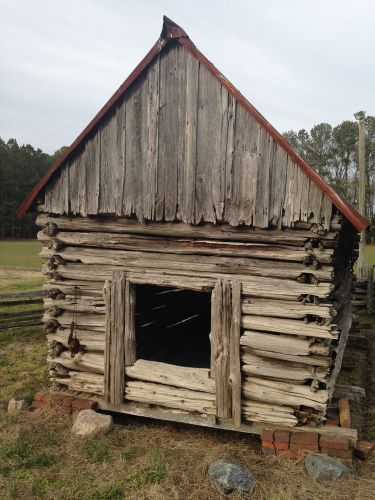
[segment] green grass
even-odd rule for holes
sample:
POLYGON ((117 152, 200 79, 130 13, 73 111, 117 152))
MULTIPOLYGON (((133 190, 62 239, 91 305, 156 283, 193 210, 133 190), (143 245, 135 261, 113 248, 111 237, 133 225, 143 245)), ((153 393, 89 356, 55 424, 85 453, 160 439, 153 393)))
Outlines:
MULTIPOLYGON (((35 392, 48 384, 47 369, 45 361, 47 354, 47 344, 41 326, 25 326, 0 331, 0 401, 4 404, 12 397, 25 397, 31 401, 35 392)), ((0 268, 0 293, 7 294, 32 291, 40 291, 43 279, 39 271, 11 270, 4 270, 0 268)), ((41 309, 42 304, 11 306, 1 306, 0 300, 0 313, 7 313, 20 311, 41 309)))
POLYGON ((41 260, 39 256, 41 249, 41 245, 39 241, 32 239, 28 240, 0 240, 0 269, 15 269, 20 268, 32 270, 41 268, 41 260))
POLYGON ((16 438, 4 443, 0 448, 0 457, 5 464, 8 459, 13 462, 13 466, 15 465, 26 469, 33 468, 48 467, 54 463, 54 461, 50 456, 43 452, 38 450, 35 445, 28 442, 20 438, 16 438))

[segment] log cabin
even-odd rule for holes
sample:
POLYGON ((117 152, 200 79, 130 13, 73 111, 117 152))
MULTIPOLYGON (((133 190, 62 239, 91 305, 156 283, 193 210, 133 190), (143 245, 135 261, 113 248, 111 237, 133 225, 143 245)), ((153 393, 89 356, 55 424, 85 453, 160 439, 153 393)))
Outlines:
POLYGON ((183 29, 165 17, 161 34, 155 45, 69 148, 48 171, 17 211, 20 218, 28 211, 37 211, 38 238, 42 243, 44 286, 44 328, 49 346, 48 359, 52 388, 95 397, 102 408, 126 413, 255 433, 258 423, 296 427, 308 424, 322 426, 340 367, 351 321, 350 292, 353 266, 358 248, 358 233, 366 228, 368 222, 336 193, 194 45, 183 29))

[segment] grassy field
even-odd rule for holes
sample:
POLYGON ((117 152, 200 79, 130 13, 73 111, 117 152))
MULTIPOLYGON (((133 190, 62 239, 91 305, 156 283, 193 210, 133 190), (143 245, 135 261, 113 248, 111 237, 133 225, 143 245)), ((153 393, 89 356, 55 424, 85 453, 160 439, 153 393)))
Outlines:
MULTIPOLYGON (((41 326, 0 331, 0 499, 59 499, 105 500, 126 499, 163 500, 167 499, 208 500, 222 498, 206 474, 209 463, 221 458, 230 459, 245 466, 257 480, 256 490, 252 498, 266 500, 318 499, 363 500, 374 498, 375 484, 375 457, 353 470, 351 477, 333 484, 318 485, 310 481, 305 471, 303 460, 290 460, 278 457, 265 457, 260 454, 258 438, 244 435, 154 422, 149 420, 117 418, 114 430, 106 436, 93 439, 78 439, 71 436, 69 431, 74 417, 49 411, 39 410, 10 417, 6 411, 7 401, 16 395, 31 400, 35 391, 48 389, 48 376, 45 360, 47 348, 41 326)), ((27 242, 17 242, 17 251, 20 256, 19 267, 15 258, 6 253, 12 253, 10 242, 0 242, 1 261, 0 270, 0 293, 40 289, 42 281, 39 271, 30 271, 33 266, 40 268, 38 245, 31 245, 27 242)), ((233 500, 248 498, 236 492, 229 497, 233 500)))
POLYGON ((41 252, 41 244, 36 240, 2 240, 0 243, 0 270, 9 269, 18 269, 29 270, 40 269, 41 265, 41 260, 38 254, 41 252))

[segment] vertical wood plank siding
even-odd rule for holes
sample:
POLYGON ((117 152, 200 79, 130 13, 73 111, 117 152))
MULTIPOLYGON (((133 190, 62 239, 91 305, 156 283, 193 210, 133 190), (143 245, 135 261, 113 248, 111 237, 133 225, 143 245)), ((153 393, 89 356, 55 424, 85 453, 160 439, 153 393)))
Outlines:
POLYGON ((258 227, 279 226, 291 227, 298 220, 321 223, 328 229, 332 210, 331 203, 308 177, 258 123, 183 46, 169 44, 128 90, 122 101, 111 110, 79 151, 46 187, 45 210, 50 213, 91 215, 99 213, 134 216, 140 220, 175 221, 197 224, 201 222, 227 222, 234 226, 244 224, 258 227))

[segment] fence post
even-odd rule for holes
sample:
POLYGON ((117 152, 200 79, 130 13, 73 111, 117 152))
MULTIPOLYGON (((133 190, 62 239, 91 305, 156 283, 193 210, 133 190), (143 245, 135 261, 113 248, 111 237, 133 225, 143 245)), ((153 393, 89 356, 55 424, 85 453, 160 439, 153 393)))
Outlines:
POLYGON ((367 269, 367 311, 370 315, 371 314, 373 309, 373 299, 374 279, 374 265, 369 265, 367 269))

